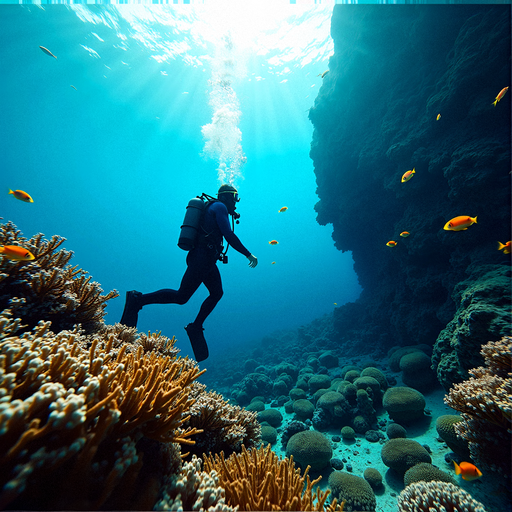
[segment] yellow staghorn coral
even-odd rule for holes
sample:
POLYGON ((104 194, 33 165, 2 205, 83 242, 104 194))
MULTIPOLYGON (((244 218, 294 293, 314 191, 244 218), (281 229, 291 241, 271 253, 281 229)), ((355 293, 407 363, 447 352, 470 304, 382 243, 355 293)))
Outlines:
MULTIPOLYGON (((115 508, 112 495, 124 499, 124 508, 141 504, 133 494, 147 476, 149 466, 164 453, 171 443, 190 444, 197 430, 183 425, 194 399, 190 397, 191 384, 202 374, 194 361, 161 355, 154 352, 143 355, 143 347, 120 341, 115 333, 124 334, 122 329, 108 329, 92 338, 80 334, 77 329, 56 334, 49 330, 50 322, 40 322, 33 331, 16 336, 19 320, 13 320, 10 310, 0 314, 0 482, 0 508, 79 509, 115 508), (143 452, 150 452, 151 456, 142 458, 143 452), (116 494, 116 490, 122 488, 125 492, 116 494)), ((151 507, 157 499, 158 489, 157 485, 152 495, 151 507)), ((163 463, 154 473, 166 473, 163 463)))
POLYGON ((471 456, 473 460, 482 471, 488 470, 501 473, 506 476, 510 475, 511 464, 510 449, 510 432, 512 421, 512 337, 507 336, 496 342, 490 342, 483 346, 481 352, 485 362, 485 366, 469 370, 470 378, 462 383, 455 384, 444 400, 447 405, 461 413, 462 420, 454 426, 457 434, 468 442, 471 456))
POLYGON ((115 290, 103 295, 102 290, 98 283, 92 281, 84 270, 68 265, 73 253, 59 248, 66 239, 55 235, 49 240, 45 240, 42 234, 38 234, 29 239, 25 238, 12 222, 0 225, 0 245, 17 245, 25 247, 35 255, 34 261, 12 261, 5 257, 0 257, 0 310, 10 308, 31 329, 41 320, 51 321, 54 331, 69 329, 80 323, 86 332, 94 332, 102 326, 107 301, 119 295, 115 290))
POLYGON ((204 463, 205 471, 217 473, 221 487, 225 488, 226 502, 231 507, 239 506, 242 511, 275 511, 279 510, 288 511, 320 511, 326 508, 330 511, 342 511, 344 504, 338 505, 335 498, 329 507, 325 505, 330 491, 323 492, 319 490, 313 491, 313 487, 320 481, 321 477, 312 481, 308 477, 309 465, 301 477, 300 469, 296 469, 292 458, 279 459, 269 445, 248 451, 242 446, 242 454, 233 454, 226 460, 223 453, 205 456, 204 463))
POLYGON ((234 452, 239 453, 243 445, 247 448, 251 448, 259 444, 261 437, 261 427, 257 419, 257 413, 248 411, 240 407, 229 404, 221 394, 212 391, 206 392, 206 385, 195 382, 191 394, 194 399, 194 403, 188 412, 190 416, 185 425, 199 429, 203 432, 194 437, 195 444, 191 449, 191 453, 199 456, 205 453, 219 453, 223 451, 227 456, 234 452))

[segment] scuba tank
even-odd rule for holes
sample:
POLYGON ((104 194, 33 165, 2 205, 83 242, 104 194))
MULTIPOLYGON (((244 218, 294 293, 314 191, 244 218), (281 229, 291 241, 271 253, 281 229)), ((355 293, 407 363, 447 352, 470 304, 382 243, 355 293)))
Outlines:
POLYGON ((179 236, 178 245, 183 250, 188 251, 192 250, 196 245, 198 233, 206 203, 202 198, 204 196, 199 196, 190 200, 187 206, 185 215, 179 236))

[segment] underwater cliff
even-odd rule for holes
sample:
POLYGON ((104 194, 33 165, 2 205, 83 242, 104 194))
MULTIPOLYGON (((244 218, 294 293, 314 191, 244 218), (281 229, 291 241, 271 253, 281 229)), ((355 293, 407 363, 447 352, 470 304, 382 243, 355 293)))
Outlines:
POLYGON ((341 341, 347 353, 374 351, 386 352, 390 347, 424 343, 431 346, 458 311, 458 326, 471 330, 475 317, 461 319, 461 296, 477 282, 480 296, 477 336, 466 335, 465 343, 475 343, 471 362, 453 353, 458 340, 435 347, 438 377, 446 388, 465 377, 466 370, 481 363, 478 353, 482 343, 510 333, 510 256, 497 250, 497 241, 508 242, 511 230, 510 215, 510 93, 494 106, 495 96, 510 82, 510 6, 401 6, 339 5, 334 8, 331 31, 335 46, 323 84, 309 116, 314 128, 311 151, 318 187, 317 219, 321 225, 332 224, 336 248, 352 252, 359 281, 364 289, 358 301, 335 309, 331 341, 341 341), (461 215, 477 217, 477 223, 460 232, 442 230, 447 221, 461 215), (401 182, 402 174, 415 168, 411 181, 401 182), (391 240, 398 242, 394 248, 385 245, 391 240), (411 234, 407 238, 399 237, 404 230, 411 234), (486 292, 486 278, 492 283, 486 292))

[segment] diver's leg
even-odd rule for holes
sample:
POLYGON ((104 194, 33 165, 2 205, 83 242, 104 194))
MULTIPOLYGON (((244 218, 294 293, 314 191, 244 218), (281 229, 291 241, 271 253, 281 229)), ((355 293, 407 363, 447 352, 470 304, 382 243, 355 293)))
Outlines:
POLYGON ((138 313, 142 307, 141 300, 140 300, 142 295, 140 292, 134 290, 126 292, 126 296, 125 305, 122 316, 120 322, 128 327, 136 327, 138 319, 138 313))
POLYGON ((223 290, 221 276, 218 268, 215 263, 209 273, 203 277, 203 282, 209 291, 209 295, 202 304, 199 312, 194 322, 195 325, 202 326, 205 320, 213 310, 222 297, 223 295, 223 290))

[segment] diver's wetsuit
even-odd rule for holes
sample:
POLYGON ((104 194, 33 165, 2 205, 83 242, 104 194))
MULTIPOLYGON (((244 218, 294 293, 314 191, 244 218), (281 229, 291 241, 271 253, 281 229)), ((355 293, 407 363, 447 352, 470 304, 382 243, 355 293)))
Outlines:
POLYGON ((141 306, 152 304, 185 304, 203 282, 210 293, 204 301, 194 322, 195 326, 201 326, 223 295, 222 283, 220 273, 216 263, 222 250, 222 242, 223 238, 236 250, 247 257, 251 255, 232 230, 230 225, 227 207, 220 201, 215 201, 207 206, 202 226, 203 232, 199 237, 198 246, 190 251, 186 258, 187 268, 178 290, 164 289, 146 294, 142 294, 139 300, 141 306))

